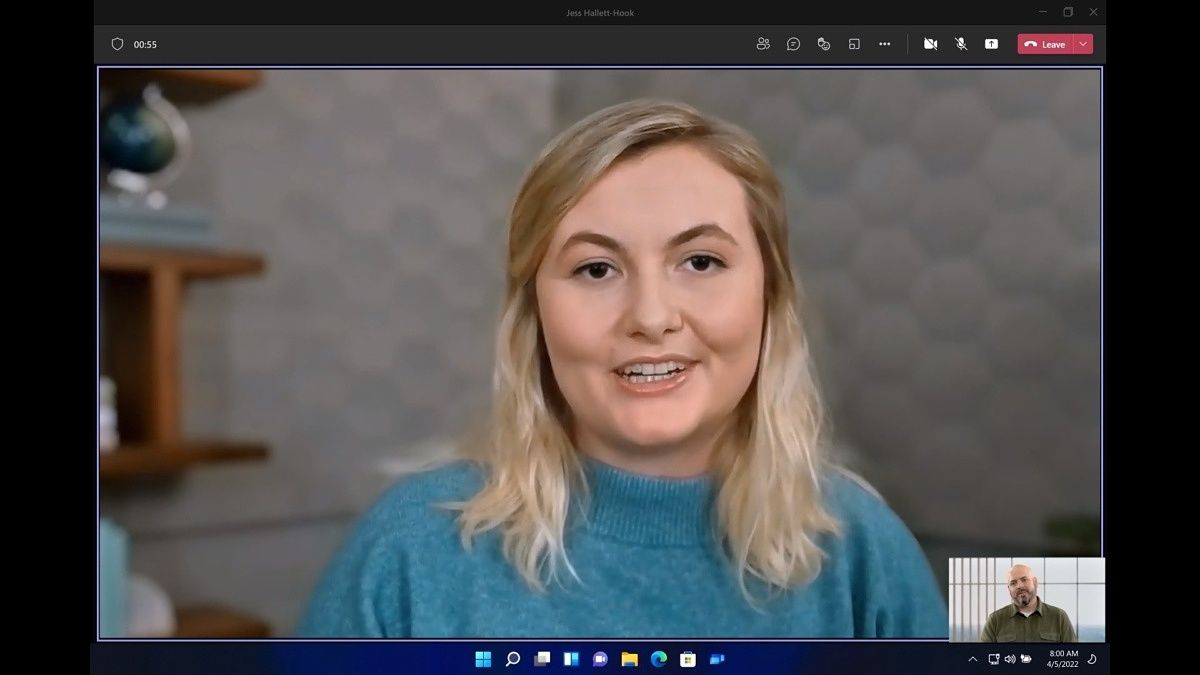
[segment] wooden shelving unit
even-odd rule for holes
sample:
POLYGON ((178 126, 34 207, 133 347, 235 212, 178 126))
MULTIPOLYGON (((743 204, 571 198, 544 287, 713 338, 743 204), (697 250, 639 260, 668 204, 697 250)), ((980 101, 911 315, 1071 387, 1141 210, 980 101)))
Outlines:
MULTIPOLYGON (((117 419, 121 445, 113 451, 99 454, 98 478, 103 489, 115 490, 143 479, 176 476, 196 468, 230 462, 263 461, 270 455, 266 443, 249 440, 183 438, 183 418, 181 322, 187 285, 262 275, 267 265, 261 255, 249 252, 102 243, 99 252, 101 331, 101 373, 112 378, 116 386, 117 419)), ((204 104, 260 85, 263 73, 253 70, 102 68, 98 79, 103 98, 139 94, 150 82, 158 85, 167 99, 177 104, 204 104)), ((176 638, 267 638, 273 633, 269 623, 241 611, 212 605, 176 608, 176 638)))

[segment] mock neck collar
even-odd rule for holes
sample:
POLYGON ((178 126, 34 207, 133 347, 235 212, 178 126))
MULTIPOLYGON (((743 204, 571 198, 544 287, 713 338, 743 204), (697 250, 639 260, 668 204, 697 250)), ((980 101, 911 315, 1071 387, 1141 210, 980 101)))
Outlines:
POLYGON ((649 476, 633 473, 587 457, 582 460, 589 491, 589 500, 579 512, 585 514, 587 530, 598 535, 630 543, 654 546, 691 546, 708 544, 714 541, 712 511, 714 492, 714 481, 710 475, 681 479, 649 476))

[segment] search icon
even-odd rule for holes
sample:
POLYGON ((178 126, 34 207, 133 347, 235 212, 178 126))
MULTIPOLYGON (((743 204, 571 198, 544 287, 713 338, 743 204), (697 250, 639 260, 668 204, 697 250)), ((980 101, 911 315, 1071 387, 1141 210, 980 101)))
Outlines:
POLYGON ((520 660, 520 654, 514 651, 510 651, 507 655, 506 660, 506 667, 519 664, 520 660))

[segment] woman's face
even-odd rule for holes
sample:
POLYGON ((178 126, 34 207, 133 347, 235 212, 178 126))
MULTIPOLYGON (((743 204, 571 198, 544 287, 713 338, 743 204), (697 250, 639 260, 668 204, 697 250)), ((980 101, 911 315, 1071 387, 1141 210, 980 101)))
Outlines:
POLYGON ((744 190, 737 178, 693 145, 676 144, 658 147, 614 165, 561 220, 536 277, 539 316, 554 375, 575 420, 574 441, 579 449, 613 465, 642 473, 682 476, 704 472, 716 437, 726 427, 755 374, 760 349, 764 307, 764 271, 762 257, 748 215, 744 190))

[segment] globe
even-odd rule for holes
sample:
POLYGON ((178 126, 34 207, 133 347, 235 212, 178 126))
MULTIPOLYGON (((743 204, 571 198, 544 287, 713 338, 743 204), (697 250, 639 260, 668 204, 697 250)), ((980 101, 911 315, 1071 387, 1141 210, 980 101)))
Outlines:
POLYGON ((141 99, 114 102, 102 111, 99 121, 99 147, 101 159, 110 167, 141 174, 153 174, 167 167, 176 154, 178 148, 170 124, 141 99))

